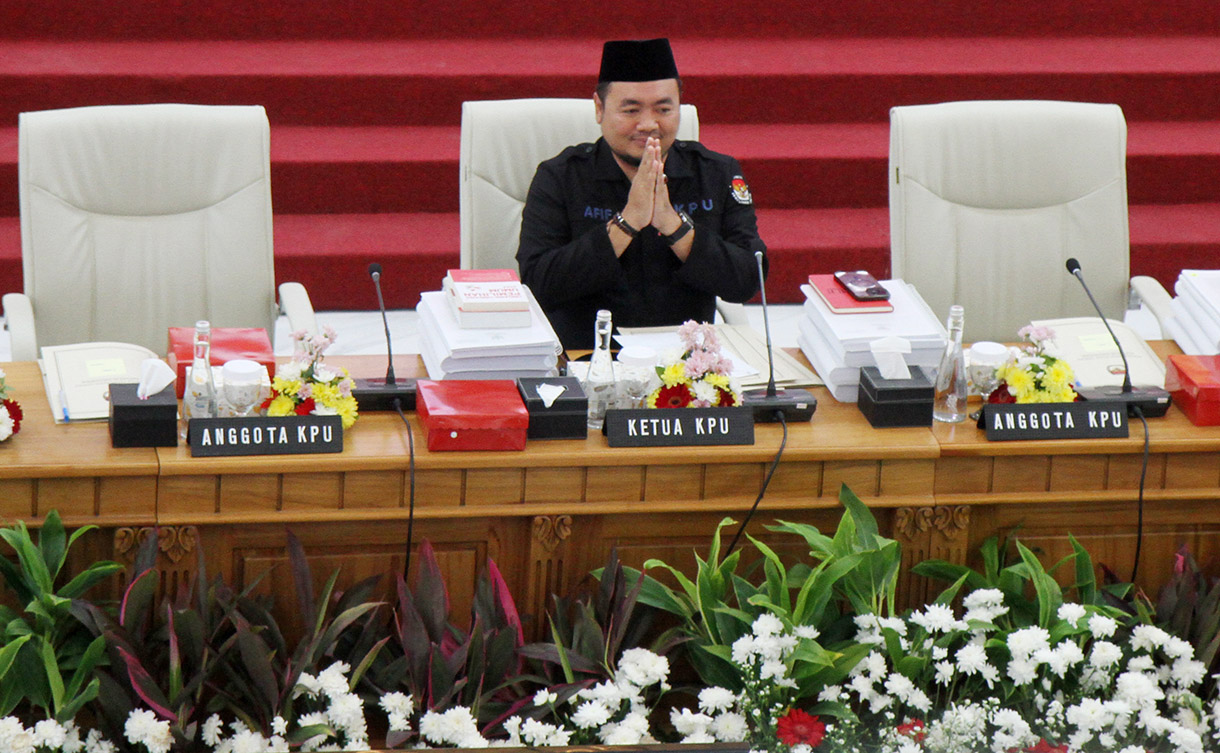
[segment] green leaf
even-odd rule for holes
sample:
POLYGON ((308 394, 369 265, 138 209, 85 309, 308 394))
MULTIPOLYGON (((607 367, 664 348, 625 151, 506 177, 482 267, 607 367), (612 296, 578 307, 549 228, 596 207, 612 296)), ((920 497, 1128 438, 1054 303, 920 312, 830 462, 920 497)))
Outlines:
POLYGON ((107 561, 93 564, 83 572, 76 576, 60 590, 59 595, 64 598, 71 599, 79 598, 97 583, 115 574, 123 571, 124 567, 120 563, 107 561))
POLYGON ((50 691, 51 710, 53 715, 60 709, 64 701, 64 684, 55 650, 50 641, 39 638, 39 652, 41 656, 43 668, 50 691))
MULTIPOLYGON (((64 527, 57 511, 52 509, 48 514, 39 533, 39 549, 41 557, 52 580, 57 576, 62 565, 67 547, 64 527)), ((77 535, 92 527, 88 526, 80 530, 77 535)))
POLYGON ((1075 565, 1076 579, 1076 585, 1079 603, 1084 604, 1095 604, 1097 600, 1097 588, 1096 577, 1092 560, 1086 549, 1069 532, 1069 540, 1076 553, 1075 565))

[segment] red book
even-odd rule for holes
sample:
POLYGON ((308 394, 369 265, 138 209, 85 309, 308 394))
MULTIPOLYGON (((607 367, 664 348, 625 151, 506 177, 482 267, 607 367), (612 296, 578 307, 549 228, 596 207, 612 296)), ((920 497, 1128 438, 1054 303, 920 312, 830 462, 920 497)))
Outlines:
POLYGON ((808 276, 809 284, 833 313, 840 314, 863 313, 888 313, 894 310, 892 304, 887 300, 869 301, 862 301, 853 297, 850 292, 839 283, 832 274, 821 274, 808 276))
MULTIPOLYGON (((233 359, 249 359, 262 364, 270 377, 275 375, 275 359, 271 344, 265 328, 219 328, 213 327, 211 331, 210 355, 209 362, 216 368, 233 359)), ((179 399, 183 396, 186 377, 186 368, 193 362, 193 349, 194 327, 169 327, 168 365, 176 371, 176 392, 179 399)))

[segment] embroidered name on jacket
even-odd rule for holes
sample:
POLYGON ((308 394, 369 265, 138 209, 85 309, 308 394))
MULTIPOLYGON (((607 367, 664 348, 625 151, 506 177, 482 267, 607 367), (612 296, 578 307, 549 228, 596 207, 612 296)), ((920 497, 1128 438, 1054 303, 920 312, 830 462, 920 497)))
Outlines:
MULTIPOLYGON (((688 215, 692 215, 701 209, 707 212, 713 211, 715 204, 714 199, 703 199, 699 202, 677 203, 673 205, 675 212, 685 211, 688 215)), ((601 208, 586 206, 583 211, 583 217, 590 219, 606 221, 610 220, 618 210, 606 208, 601 208)))

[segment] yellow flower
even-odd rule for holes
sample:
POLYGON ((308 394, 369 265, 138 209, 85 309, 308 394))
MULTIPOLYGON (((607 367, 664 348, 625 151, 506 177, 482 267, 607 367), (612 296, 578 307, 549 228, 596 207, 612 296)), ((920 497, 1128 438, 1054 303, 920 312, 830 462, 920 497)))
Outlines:
POLYGON ((723 389, 727 391, 731 391, 729 376, 715 373, 710 373, 704 376, 703 381, 715 387, 723 389))
POLYGON ((292 415, 295 411, 295 401, 288 395, 281 393, 274 398, 269 405, 267 411, 267 416, 283 416, 292 415))
POLYGON ((349 396, 339 398, 333 406, 342 420, 343 428, 348 429, 354 424, 358 416, 357 405, 357 400, 353 397, 349 396))
POLYGON ((1030 402, 1027 398, 1036 388, 1033 377, 1029 373, 1022 369, 1018 368, 1010 368, 1006 370, 1005 380, 1008 385, 1010 393, 1016 397, 1018 402, 1030 402))
POLYGON ((660 376, 664 386, 673 386, 686 380, 685 371, 685 365, 682 361, 665 366, 660 376))
MULTIPOLYGON (((302 384, 301 380, 289 380, 276 376, 272 383, 273 389, 282 394, 291 396, 295 396, 301 388, 302 384)), ((275 414, 278 415, 285 415, 283 414, 275 414)))

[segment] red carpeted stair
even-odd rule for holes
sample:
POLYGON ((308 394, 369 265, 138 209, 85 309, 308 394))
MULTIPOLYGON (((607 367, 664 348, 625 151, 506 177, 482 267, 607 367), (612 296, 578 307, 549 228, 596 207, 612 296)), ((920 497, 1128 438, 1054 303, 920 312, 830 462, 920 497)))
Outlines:
POLYGON ((760 227, 772 253, 771 299, 799 301, 798 283, 806 274, 853 266, 888 273, 887 159, 889 106, 973 98, 1047 98, 1118 102, 1128 117, 1132 271, 1171 283, 1180 267, 1220 267, 1220 31, 1211 2, 1188 0, 1166 8, 1150 0, 1047 0, 1034 18, 1024 6, 926 0, 909 3, 707 2, 679 25, 649 26, 656 9, 589 15, 553 0, 509 4, 500 0, 427 5, 399 0, 319 0, 300 4, 220 2, 203 9, 182 0, 133 0, 105 11, 68 0, 12 0, 6 15, 18 21, 0 30, 0 293, 21 288, 16 169, 16 116, 20 111, 92 104, 174 101, 264 104, 271 118, 277 277, 305 282, 318 309, 375 307, 363 281, 369 260, 385 265, 387 304, 409 308, 458 261, 457 193, 460 105, 465 99, 589 95, 603 37, 670 34, 685 82, 684 99, 699 106, 704 143, 741 159, 759 208, 760 227))

